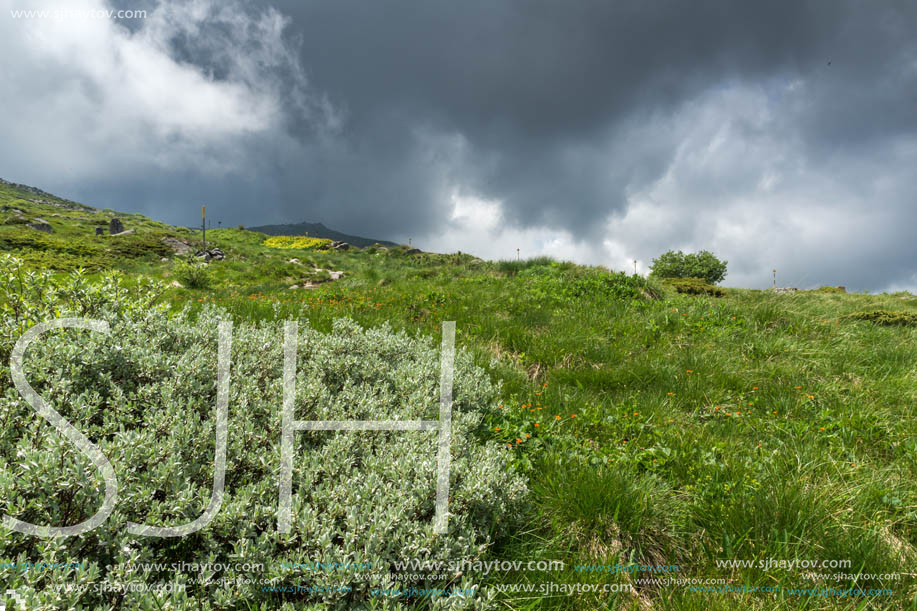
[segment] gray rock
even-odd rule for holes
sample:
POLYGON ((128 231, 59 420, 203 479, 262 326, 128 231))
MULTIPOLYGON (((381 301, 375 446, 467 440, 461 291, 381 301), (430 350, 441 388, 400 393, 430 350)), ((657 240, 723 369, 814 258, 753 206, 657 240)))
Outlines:
POLYGON ((109 233, 112 235, 118 234, 124 232, 124 228, 123 224, 120 219, 116 218, 112 218, 109 224, 109 233))
POLYGON ((795 294, 798 290, 797 288, 787 287, 778 287, 773 289, 774 294, 780 295, 787 294, 795 294))
POLYGON ((420 254, 422 251, 420 249, 412 248, 405 251, 405 255, 409 255, 420 254))
POLYGON ((49 223, 43 219, 39 218, 35 218, 31 224, 30 222, 27 226, 38 231, 49 233, 53 233, 53 229, 49 223))
POLYGON ((126 230, 119 233, 117 233, 111 234, 111 237, 124 236, 132 235, 136 234, 136 229, 129 229, 131 230, 126 230))
POLYGON ((168 246, 178 255, 183 255, 191 251, 191 247, 188 243, 178 239, 170 237, 164 237, 161 241, 168 246))
POLYGON ((206 262, 213 260, 221 260, 225 259, 225 253, 221 249, 217 248, 196 251, 194 256, 202 259, 206 262))

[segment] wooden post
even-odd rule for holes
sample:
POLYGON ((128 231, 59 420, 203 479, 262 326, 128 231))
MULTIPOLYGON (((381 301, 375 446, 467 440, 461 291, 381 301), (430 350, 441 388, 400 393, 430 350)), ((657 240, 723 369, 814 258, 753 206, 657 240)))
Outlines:
POLYGON ((633 260, 634 264, 634 274, 636 277, 637 273, 637 260, 635 259, 633 260))
POLYGON ((205 214, 206 206, 202 206, 202 231, 203 245, 203 249, 206 250, 206 218, 205 214))

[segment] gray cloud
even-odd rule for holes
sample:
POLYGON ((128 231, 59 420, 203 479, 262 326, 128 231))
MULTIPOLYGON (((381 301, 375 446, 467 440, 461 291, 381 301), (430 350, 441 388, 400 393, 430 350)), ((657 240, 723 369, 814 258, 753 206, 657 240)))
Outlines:
POLYGON ((149 0, 150 18, 141 23, 42 23, 0 18, 0 62, 9 85, 0 95, 0 126, 11 145, 0 153, 0 174, 93 203, 144 212, 171 222, 193 223, 202 200, 228 224, 317 220, 345 231, 414 240, 431 249, 453 248, 494 256, 544 252, 620 268, 635 257, 644 272, 651 258, 669 248, 711 248, 731 261, 727 285, 766 286, 772 266, 780 269, 781 280, 801 285, 844 284, 853 289, 917 288, 909 226, 913 226, 917 137, 917 9, 912 5, 841 2, 514 2, 278 2, 254 4, 149 0), (73 119, 41 138, 43 124, 67 110, 73 119))

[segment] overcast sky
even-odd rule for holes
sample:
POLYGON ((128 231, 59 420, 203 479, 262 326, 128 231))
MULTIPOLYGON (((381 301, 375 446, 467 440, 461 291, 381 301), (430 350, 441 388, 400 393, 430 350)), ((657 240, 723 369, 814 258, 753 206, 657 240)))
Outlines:
POLYGON ((730 262, 725 286, 769 287, 773 267, 782 286, 846 285, 851 290, 917 289, 917 2, 870 2, 502 1, 498 0, 353 2, 348 0, 73 2, 0 0, 0 176, 96 206, 138 212, 178 225, 196 223, 202 202, 223 226, 311 221, 350 233, 406 242, 437 252, 465 251, 487 258, 546 255, 631 271, 635 257, 642 274, 661 251, 709 249, 730 262), (12 10, 146 10, 146 19, 14 18, 12 10))

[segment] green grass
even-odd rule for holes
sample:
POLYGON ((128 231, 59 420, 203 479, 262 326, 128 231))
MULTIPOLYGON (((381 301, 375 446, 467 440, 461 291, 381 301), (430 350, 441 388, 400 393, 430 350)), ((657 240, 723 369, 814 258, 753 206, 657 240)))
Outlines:
MULTIPOLYGON (((528 476, 532 493, 523 528, 501 534, 487 557, 514 560, 563 559, 565 571, 491 573, 485 584, 631 583, 637 595, 590 593, 542 597, 518 592, 498 596, 507 609, 655 608, 660 609, 917 609, 915 579, 808 580, 803 573, 914 573, 917 559, 917 432, 913 411, 917 393, 917 328, 898 322, 917 320, 917 298, 908 294, 874 295, 811 291, 779 296, 766 291, 730 289, 722 297, 682 294, 655 282, 547 259, 483 262, 465 254, 404 254, 407 247, 330 252, 264 248, 264 235, 237 229, 208 230, 207 240, 227 251, 227 260, 209 264, 209 289, 170 288, 163 295, 176 309, 215 301, 239 320, 306 318, 315 329, 328 330, 333 319, 347 315, 366 327, 383 323, 437 338, 443 320, 457 321, 457 342, 503 384, 504 406, 487 416, 481 435, 513 447, 515 467, 528 476), (782 592, 693 592, 685 585, 637 584, 638 578, 659 576, 576 571, 574 565, 629 563, 679 565, 678 578, 722 579, 731 587, 781 587, 782 592), (768 560, 850 560, 850 569, 762 569, 718 566, 717 562, 768 560), (791 588, 892 588, 892 596, 829 596, 789 594, 791 588), (344 271, 344 278, 307 290, 288 287, 321 278, 318 269, 344 271)), ((102 259, 132 275, 174 280, 176 261, 163 262, 145 246, 124 247, 113 264, 88 232, 94 211, 60 211, 89 220, 59 221, 45 216, 60 232, 47 237, 0 225, 0 249, 70 261, 102 259)), ((138 219, 137 244, 150 244, 161 235, 201 236, 138 219)), ((19 199, 19 206, 45 214, 45 210, 19 199)))

